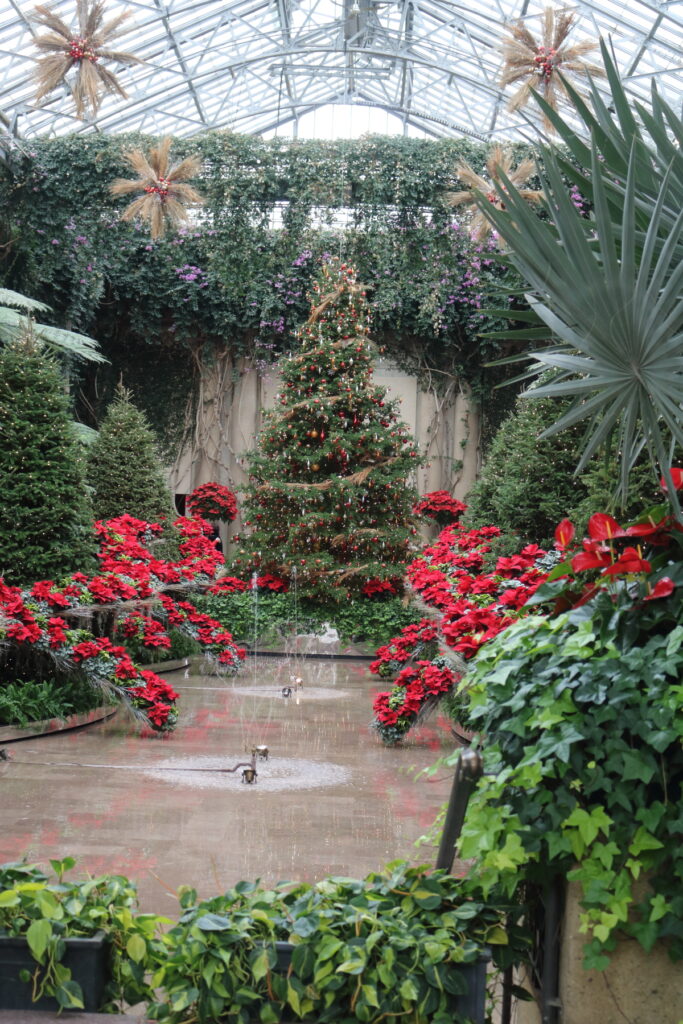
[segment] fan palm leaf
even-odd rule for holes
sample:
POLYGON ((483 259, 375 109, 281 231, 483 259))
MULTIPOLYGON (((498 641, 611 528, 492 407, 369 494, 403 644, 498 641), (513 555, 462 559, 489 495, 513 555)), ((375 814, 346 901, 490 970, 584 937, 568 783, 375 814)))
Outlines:
POLYGON ((101 63, 107 60, 121 64, 134 64, 142 62, 132 54, 109 49, 108 44, 122 32, 121 26, 130 18, 131 11, 124 11, 104 23, 104 3, 100 0, 93 3, 88 0, 78 0, 77 9, 78 32, 74 31, 46 5, 37 5, 31 18, 49 31, 34 38, 35 46, 46 55, 39 58, 35 72, 37 83, 36 98, 41 99, 62 84, 69 84, 78 117, 83 117, 89 111, 96 115, 104 93, 115 93, 125 98, 127 94, 113 72, 101 63))
POLYGON ((594 209, 593 221, 582 219, 567 194, 560 165, 551 150, 544 153, 544 185, 550 224, 537 218, 503 178, 506 209, 498 209, 479 197, 480 206, 510 247, 510 260, 531 285, 530 305, 556 341, 550 347, 530 354, 540 372, 550 367, 553 379, 531 391, 529 397, 574 397, 572 408, 544 433, 547 437, 584 420, 587 424, 578 472, 610 436, 617 436, 622 457, 618 496, 627 499, 629 471, 643 446, 648 448, 652 463, 669 483, 668 497, 680 518, 680 507, 670 477, 666 431, 683 453, 683 265, 678 256, 683 231, 683 209, 664 238, 670 174, 665 175, 646 230, 640 238, 636 223, 638 159, 635 139, 628 162, 621 215, 615 222, 600 168, 600 155, 594 143, 591 150, 594 209))
POLYGON ((163 236, 168 225, 180 227, 188 218, 188 206, 203 204, 202 196, 191 186, 179 179, 195 176, 200 171, 201 161, 195 156, 185 158, 176 165, 168 166, 172 138, 166 137, 146 155, 140 150, 131 151, 124 156, 137 175, 137 179, 116 179, 110 186, 111 193, 116 196, 141 192, 145 193, 131 202, 122 213, 122 219, 128 221, 137 217, 149 223, 151 235, 155 239, 163 236))

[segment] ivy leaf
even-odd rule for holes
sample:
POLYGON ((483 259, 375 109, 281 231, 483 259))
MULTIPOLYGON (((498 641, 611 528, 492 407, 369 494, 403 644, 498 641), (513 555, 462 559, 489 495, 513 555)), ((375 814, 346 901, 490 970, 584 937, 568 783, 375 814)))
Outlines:
POLYGON ((623 756, 623 770, 622 777, 625 781, 635 779, 648 783, 652 778, 655 773, 656 769, 652 764, 646 762, 646 751, 633 752, 625 752, 623 756))

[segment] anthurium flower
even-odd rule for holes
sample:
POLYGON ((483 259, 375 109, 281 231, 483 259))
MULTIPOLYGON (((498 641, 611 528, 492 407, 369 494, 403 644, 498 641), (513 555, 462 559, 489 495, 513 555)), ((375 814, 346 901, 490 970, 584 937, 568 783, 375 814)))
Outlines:
POLYGON ((621 575, 642 572, 649 573, 651 570, 651 563, 647 560, 642 558, 639 551, 632 547, 627 547, 617 560, 611 565, 606 568, 601 575, 621 575))
POLYGON ((675 588, 675 583, 668 577, 664 577, 657 582, 648 595, 646 595, 645 600, 653 600, 663 598, 669 596, 675 588))
MULTIPOLYGON (((683 487, 683 469, 675 467, 670 467, 670 473, 675 490, 681 490, 683 487)), ((664 491, 668 491, 667 483, 663 475, 660 479, 660 486, 664 491)))
POLYGON ((612 561, 610 553, 599 549, 582 551, 571 559, 572 571, 577 572, 589 569, 606 567, 611 565, 612 561))
POLYGON ((610 540, 616 537, 625 535, 625 533, 615 519, 610 515, 606 513, 596 513, 589 519, 588 526, 588 532, 591 539, 596 540, 610 540))
POLYGON ((554 532, 556 549, 561 550, 565 550, 574 538, 575 532, 575 528, 569 519, 565 518, 559 523, 554 532))

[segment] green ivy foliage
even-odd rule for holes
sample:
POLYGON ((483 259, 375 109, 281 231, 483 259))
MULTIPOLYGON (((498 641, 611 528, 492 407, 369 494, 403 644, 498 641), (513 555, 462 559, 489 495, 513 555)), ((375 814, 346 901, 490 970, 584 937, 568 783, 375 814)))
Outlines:
POLYGON ((463 686, 469 698, 466 726, 486 737, 484 756, 487 771, 471 799, 459 847, 460 857, 473 859, 472 873, 486 892, 504 891, 511 898, 529 883, 539 884, 559 875, 581 883, 586 968, 605 968, 620 931, 632 936, 648 951, 656 941, 666 940, 672 959, 683 959, 683 820, 681 816, 681 787, 683 783, 683 627, 680 595, 676 592, 645 607, 616 604, 614 594, 603 593, 593 604, 552 619, 533 616, 514 624, 481 650, 463 686))
POLYGON ((94 561, 95 548, 90 504, 85 487, 82 452, 71 420, 63 376, 55 362, 43 352, 34 338, 28 337, 0 349, 0 430, 3 440, 0 450, 0 571, 8 584, 24 584, 47 578, 54 579, 77 570, 86 571, 94 561))
POLYGON ((266 645, 281 643, 293 634, 322 633, 329 622, 336 628, 343 643, 354 642, 376 645, 399 633, 402 628, 415 621, 417 610, 412 603, 406 604, 404 598, 392 597, 366 599, 331 605, 296 598, 291 590, 284 594, 259 591, 256 599, 252 590, 239 593, 191 595, 191 601, 201 611, 216 619, 230 631, 239 643, 266 645))
POLYGON ((486 148, 466 140, 429 141, 376 136, 341 142, 271 140, 214 132, 174 141, 173 157, 200 153, 203 171, 194 183, 207 200, 190 228, 153 243, 143 226, 120 222, 123 202, 110 197, 110 181, 131 175, 122 153, 136 147, 148 148, 154 140, 140 135, 83 135, 32 141, 31 148, 0 169, 0 207, 11 246, 6 247, 0 275, 8 285, 49 300, 60 323, 95 334, 114 365, 91 371, 85 389, 89 403, 97 405, 126 368, 126 383, 150 350, 161 358, 157 376, 173 379, 173 393, 180 402, 199 357, 226 346, 235 357, 245 354, 266 360, 296 347, 295 328, 307 310, 307 293, 324 252, 340 255, 355 265, 370 294, 374 322, 373 333, 402 365, 454 374, 483 392, 503 371, 486 369, 483 363, 499 354, 498 342, 478 339, 478 332, 495 330, 503 322, 481 310, 508 305, 500 286, 519 287, 518 276, 471 242, 465 230, 452 230, 453 214, 444 204, 444 192, 460 187, 454 168, 463 159, 481 171, 486 148))

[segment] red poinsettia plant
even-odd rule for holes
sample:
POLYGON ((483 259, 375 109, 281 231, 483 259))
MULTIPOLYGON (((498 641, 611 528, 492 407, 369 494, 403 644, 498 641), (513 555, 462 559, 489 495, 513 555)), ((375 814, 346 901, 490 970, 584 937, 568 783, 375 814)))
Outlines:
POLYGON ((235 495, 229 488, 214 481, 197 486, 187 499, 186 505, 189 515, 196 516, 209 520, 218 520, 232 522, 237 516, 237 505, 235 495))
POLYGON ((100 544, 100 572, 92 576, 77 571, 64 581, 42 580, 25 589, 8 586, 0 577, 0 640, 16 647, 52 655, 60 671, 72 670, 98 688, 115 693, 156 732, 167 732, 176 724, 175 691, 154 673, 138 668, 125 646, 76 626, 72 617, 86 606, 105 606, 128 611, 121 621, 121 639, 143 646, 167 649, 171 643, 163 625, 167 622, 196 640, 221 671, 236 671, 244 653, 220 623, 198 612, 190 603, 176 601, 164 592, 169 586, 206 587, 224 561, 210 540, 211 526, 201 519, 180 518, 174 524, 180 535, 180 557, 173 562, 156 559, 148 545, 160 534, 162 528, 127 515, 94 524, 100 544), (134 603, 144 602, 145 612, 134 603))
MULTIPOLYGON (((382 676, 390 675, 417 657, 424 657, 424 642, 432 639, 431 629, 465 661, 474 657, 480 648, 519 618, 539 610, 552 615, 590 603, 592 616, 614 622, 613 613, 619 608, 618 626, 635 634, 675 627, 683 614, 683 525, 671 515, 670 506, 662 504, 648 510, 635 522, 623 527, 611 514, 600 512, 590 517, 586 537, 578 539, 574 525, 566 518, 556 528, 554 553, 529 543, 516 555, 498 558, 492 568, 482 571, 490 540, 501 533, 495 526, 466 531, 457 524, 442 531, 434 544, 427 547, 407 569, 409 581, 425 602, 442 612, 438 626, 425 620, 406 629, 378 651, 370 670, 382 676)), ((395 743, 418 721, 424 709, 416 706, 414 694, 407 701, 401 672, 392 691, 376 695, 373 726, 386 743, 395 743)), ((670 470, 674 487, 683 489, 683 469, 670 470)), ((659 483, 666 492, 664 478, 659 483)))
POLYGON ((452 497, 447 490, 436 490, 425 494, 413 507, 414 513, 435 520, 440 526, 446 526, 459 520, 460 517, 467 507, 464 503, 452 497))

